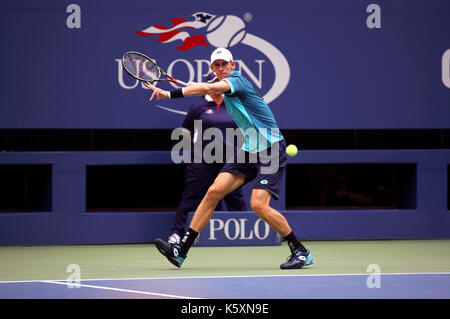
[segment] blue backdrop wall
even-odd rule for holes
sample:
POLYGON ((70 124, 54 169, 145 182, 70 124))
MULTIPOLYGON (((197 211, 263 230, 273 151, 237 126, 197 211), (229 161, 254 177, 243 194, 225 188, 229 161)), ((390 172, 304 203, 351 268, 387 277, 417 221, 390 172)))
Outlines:
MULTIPOLYGON (((206 1, 176 1, 154 3, 146 1, 48 1, 3 0, 1 4, 0 17, 2 47, 0 65, 5 75, 0 81, 1 89, 0 128, 172 128, 179 125, 181 115, 158 108, 147 101, 148 91, 123 73, 119 60, 125 51, 134 50, 145 52, 181 80, 201 81, 208 72, 208 56, 218 46, 228 46, 238 63, 238 68, 254 82, 272 108, 281 128, 332 128, 345 129, 368 128, 450 128, 449 49, 448 33, 450 26, 448 1, 362 1, 358 0, 278 1, 275 8, 271 2, 233 0, 221 3, 206 1)), ((188 101, 162 101, 161 106, 186 111, 188 101)))

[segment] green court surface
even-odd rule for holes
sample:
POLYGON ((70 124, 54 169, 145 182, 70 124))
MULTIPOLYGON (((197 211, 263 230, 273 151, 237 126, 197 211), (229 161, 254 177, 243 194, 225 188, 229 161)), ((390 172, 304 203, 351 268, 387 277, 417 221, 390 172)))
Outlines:
POLYGON ((409 273, 450 272, 450 239, 435 239, 431 240, 369 240, 347 241, 310 241, 305 243, 312 253, 317 262, 311 266, 300 270, 280 270, 279 266, 290 253, 286 243, 280 246, 248 247, 192 247, 182 269, 175 268, 156 250, 153 244, 70 245, 52 246, 30 246, 0 247, 0 281, 59 280, 66 280, 70 274, 67 270, 68 265, 75 264, 80 267, 82 280, 91 279, 183 277, 283 275, 302 274, 366 274, 368 265, 377 264, 382 273, 409 273))

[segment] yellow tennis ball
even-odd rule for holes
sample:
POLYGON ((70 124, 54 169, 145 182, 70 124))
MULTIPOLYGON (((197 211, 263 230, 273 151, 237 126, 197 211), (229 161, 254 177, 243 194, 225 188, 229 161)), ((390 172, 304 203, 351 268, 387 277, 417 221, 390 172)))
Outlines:
POLYGON ((286 149, 286 153, 290 156, 295 156, 298 152, 298 150, 296 146, 292 144, 288 145, 286 149))

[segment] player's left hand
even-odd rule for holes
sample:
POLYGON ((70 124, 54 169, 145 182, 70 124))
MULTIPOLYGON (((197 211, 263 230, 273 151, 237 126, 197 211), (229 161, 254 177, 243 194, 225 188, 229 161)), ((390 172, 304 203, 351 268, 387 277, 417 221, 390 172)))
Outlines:
POLYGON ((144 85, 148 88, 152 90, 153 90, 153 94, 151 96, 149 100, 152 101, 156 94, 157 101, 158 100, 168 98, 168 91, 163 90, 156 87, 152 84, 149 82, 145 82, 144 85))

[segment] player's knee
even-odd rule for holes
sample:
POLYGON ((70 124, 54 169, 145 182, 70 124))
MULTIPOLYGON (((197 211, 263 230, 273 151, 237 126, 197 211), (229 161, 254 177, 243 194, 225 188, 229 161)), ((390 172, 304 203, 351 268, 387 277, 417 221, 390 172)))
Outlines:
POLYGON ((267 210, 268 205, 264 202, 266 201, 261 200, 258 198, 253 198, 252 196, 250 203, 252 209, 260 218, 264 220, 265 218, 265 213, 267 210))
POLYGON ((218 202, 225 196, 224 191, 219 187, 213 184, 208 189, 207 194, 206 192, 206 197, 210 200, 218 202))

